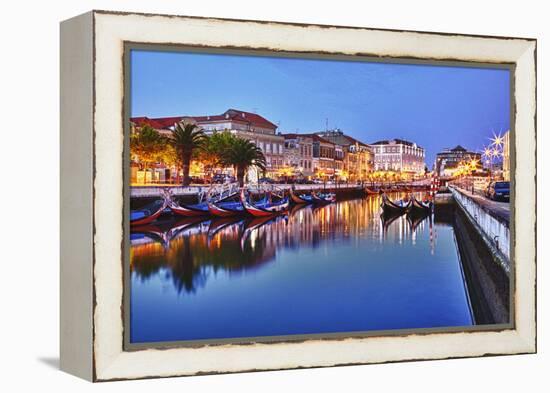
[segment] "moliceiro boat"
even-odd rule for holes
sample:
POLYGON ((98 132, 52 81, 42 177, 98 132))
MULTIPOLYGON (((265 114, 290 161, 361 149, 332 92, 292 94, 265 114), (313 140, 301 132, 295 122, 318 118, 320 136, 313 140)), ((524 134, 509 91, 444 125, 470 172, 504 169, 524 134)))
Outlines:
POLYGON ((417 198, 413 197, 412 198, 411 205, 409 211, 410 214, 422 215, 426 215, 430 213, 431 213, 432 207, 432 202, 426 200, 424 201, 418 200, 417 198))
POLYGON ((225 200, 227 201, 213 202, 208 202, 208 207, 210 214, 219 217, 232 217, 244 214, 245 212, 244 206, 240 200, 225 200))
POLYGON ((313 198, 311 194, 307 194, 302 192, 301 193, 291 188, 290 191, 290 198, 293 203, 298 204, 308 204, 313 203, 313 198))
POLYGON ((382 196, 382 202, 381 207, 383 211, 383 214, 388 215, 400 215, 406 213, 409 209, 412 204, 412 199, 405 200, 403 199, 395 201, 391 201, 385 192, 382 196))
POLYGON ((336 202, 336 195, 335 193, 325 192, 312 192, 311 196, 314 204, 329 204, 335 202, 336 202))
POLYGON ((133 210, 130 211, 130 226, 136 226, 145 225, 150 223, 156 220, 168 206, 168 201, 166 197, 162 197, 164 198, 155 201, 139 209, 133 210))
POLYGON ((282 193, 281 195, 270 191, 267 191, 263 197, 256 201, 253 201, 252 196, 245 188, 242 188, 240 196, 241 202, 245 210, 254 217, 268 217, 284 213, 288 210, 289 204, 289 198, 282 193))
POLYGON ((204 194, 200 193, 198 197, 198 202, 194 204, 181 204, 174 200, 170 192, 166 189, 166 197, 168 201, 168 206, 173 213, 180 216, 187 217, 193 217, 209 215, 208 203, 204 201, 204 194))
POLYGON ((212 186, 207 195, 207 203, 209 214, 219 217, 232 217, 244 214, 246 212, 239 196, 239 187, 237 183, 228 183, 220 185, 212 186))

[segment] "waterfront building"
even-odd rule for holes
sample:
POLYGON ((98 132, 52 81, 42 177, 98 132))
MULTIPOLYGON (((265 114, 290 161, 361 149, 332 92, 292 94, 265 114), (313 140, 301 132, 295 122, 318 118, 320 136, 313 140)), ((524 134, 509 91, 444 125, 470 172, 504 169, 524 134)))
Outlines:
POLYGON ((423 174, 425 169, 425 152, 424 148, 420 147, 416 143, 400 139, 394 139, 392 140, 383 140, 371 144, 374 151, 374 166, 376 171, 393 171, 417 175, 423 174))
POLYGON ((274 177, 279 169, 283 167, 284 155, 284 137, 277 133, 277 125, 257 114, 234 109, 230 109, 219 115, 191 116, 183 116, 156 118, 151 119, 146 117, 140 117, 132 118, 131 122, 134 127, 140 127, 145 124, 148 124, 162 133, 168 136, 175 123, 181 122, 192 123, 196 124, 204 130, 206 134, 211 134, 216 132, 227 131, 237 136, 254 142, 262 151, 266 157, 267 169, 267 175, 274 177))
POLYGON ((510 132, 509 130, 504 133, 503 138, 503 148, 502 152, 503 156, 502 157, 503 161, 502 162, 502 169, 503 179, 506 181, 510 181, 510 132))
POLYGON ((314 133, 310 134, 299 134, 303 137, 309 137, 312 141, 312 169, 314 176, 320 179, 326 180, 334 178, 336 172, 335 153, 336 148, 335 144, 325 139, 314 133))
POLYGON ((340 147, 342 151, 341 165, 340 172, 346 180, 355 181, 361 181, 366 180, 368 175, 374 170, 374 158, 373 149, 368 145, 344 133, 339 129, 334 129, 315 133, 316 134, 340 147))
POLYGON ((284 166, 292 169, 294 176, 310 178, 314 174, 312 161, 313 157, 313 139, 309 136, 292 133, 287 134, 283 134, 284 142, 284 166))
POLYGON ((468 162, 475 160, 481 163, 481 154, 475 152, 469 151, 465 148, 459 145, 451 149, 445 149, 436 155, 434 170, 437 175, 441 177, 452 177, 457 169, 461 162, 468 162))

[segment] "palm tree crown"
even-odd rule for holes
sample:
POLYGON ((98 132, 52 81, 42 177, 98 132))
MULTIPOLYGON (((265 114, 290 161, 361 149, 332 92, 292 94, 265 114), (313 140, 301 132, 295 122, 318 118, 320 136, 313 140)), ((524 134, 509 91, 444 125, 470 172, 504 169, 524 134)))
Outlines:
POLYGON ((196 124, 180 122, 175 124, 174 128, 171 132, 170 143, 174 147, 181 162, 183 173, 183 185, 185 186, 189 185, 190 181, 189 174, 191 158, 192 158, 193 152, 201 148, 206 140, 206 136, 203 130, 196 125, 196 124))
POLYGON ((236 169, 238 182, 242 186, 244 183, 244 177, 247 169, 252 166, 256 167, 262 170, 266 170, 266 160, 262 150, 253 143, 245 139, 237 137, 234 137, 227 148, 222 153, 222 162, 226 165, 231 165, 236 169))

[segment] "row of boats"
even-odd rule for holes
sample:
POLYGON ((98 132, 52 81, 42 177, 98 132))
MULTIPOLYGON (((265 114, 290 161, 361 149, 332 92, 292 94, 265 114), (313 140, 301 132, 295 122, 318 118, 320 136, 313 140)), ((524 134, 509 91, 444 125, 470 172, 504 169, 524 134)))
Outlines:
POLYGON ((403 198, 398 200, 391 200, 387 194, 383 192, 381 206, 383 215, 387 217, 394 216, 399 216, 403 214, 421 216, 429 215, 432 211, 433 207, 433 203, 429 199, 419 200, 413 195, 407 195, 403 198))
POLYGON ((287 212, 291 204, 311 204, 322 205, 336 202, 336 194, 329 192, 298 192, 291 189, 288 194, 283 190, 272 187, 261 186, 239 188, 229 185, 219 189, 209 190, 206 196, 200 194, 198 203, 190 204, 180 204, 173 198, 168 189, 164 190, 163 198, 156 201, 142 208, 130 211, 130 226, 139 226, 148 224, 156 220, 163 212, 170 211, 177 216, 190 217, 210 216, 226 218, 247 215, 255 217, 271 217, 283 214, 287 212))

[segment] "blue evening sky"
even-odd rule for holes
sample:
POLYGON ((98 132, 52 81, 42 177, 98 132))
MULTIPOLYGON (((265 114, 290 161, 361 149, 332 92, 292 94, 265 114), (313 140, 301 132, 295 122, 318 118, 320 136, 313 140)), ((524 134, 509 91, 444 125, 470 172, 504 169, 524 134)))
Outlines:
POLYGON ((444 148, 459 145, 477 151, 490 142, 488 138, 494 134, 509 129, 510 109, 510 74, 508 70, 480 68, 396 64, 289 58, 147 51, 133 50, 131 56, 131 116, 163 117, 185 115, 211 115, 220 114, 231 108, 258 113, 279 126, 279 131, 304 133, 325 130, 327 118, 329 128, 336 127, 367 144, 382 139, 403 138, 417 143, 426 149, 426 162, 430 169, 436 153, 444 148))

